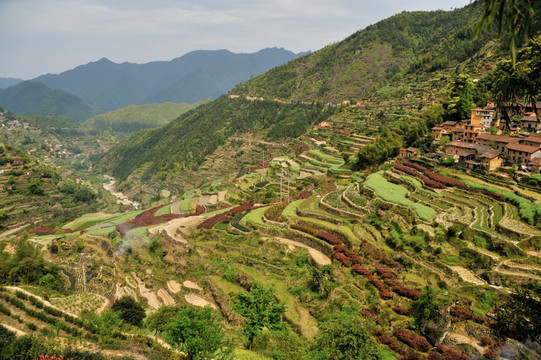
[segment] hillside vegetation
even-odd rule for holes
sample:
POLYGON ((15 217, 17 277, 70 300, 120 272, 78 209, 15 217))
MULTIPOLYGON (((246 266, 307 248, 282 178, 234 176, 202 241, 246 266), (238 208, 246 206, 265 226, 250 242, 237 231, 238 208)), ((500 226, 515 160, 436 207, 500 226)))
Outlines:
POLYGON ((159 104, 158 103, 142 105, 131 105, 120 109, 95 116, 85 121, 85 124, 91 128, 99 130, 108 130, 112 132, 134 132, 151 128, 159 127, 165 125, 185 112, 206 103, 211 100, 207 99, 193 104, 167 102, 159 104))
POLYGON ((268 101, 250 100, 239 98, 234 99, 224 96, 208 104, 204 105, 183 115, 164 127, 135 134, 126 141, 111 149, 100 161, 99 166, 106 172, 110 173, 121 181, 125 179, 136 170, 145 168, 142 178, 147 179, 156 175, 157 171, 179 171, 185 169, 196 169, 205 161, 205 157, 211 154, 230 137, 248 132, 263 133, 270 140, 296 137, 305 133, 310 125, 323 121, 332 113, 332 109, 328 109, 320 105, 291 104, 268 101))
POLYGON ((101 112, 99 108, 86 102, 75 96, 65 91, 57 89, 52 89, 40 83, 31 81, 26 81, 0 91, 0 106, 8 110, 21 114, 46 115, 57 115, 73 119, 77 121, 83 121, 101 112))
POLYGON ((33 80, 42 83, 52 88, 62 89, 104 109, 114 110, 128 105, 165 102, 192 103, 208 98, 216 98, 228 91, 237 84, 296 57, 297 55, 284 49, 268 48, 255 53, 243 54, 235 54, 226 50, 203 51, 205 50, 194 51, 170 61, 157 61, 144 64, 125 63, 117 64, 105 58, 75 68, 56 75, 50 74, 40 76, 33 80))
POLYGON ((404 12, 379 22, 355 33, 339 43, 330 45, 308 56, 303 57, 258 76, 236 87, 231 93, 273 99, 304 101, 318 101, 338 104, 351 99, 355 101, 373 99, 374 92, 388 83, 398 88, 404 83, 419 81, 417 77, 427 73, 432 74, 441 70, 447 71, 464 62, 483 66, 485 60, 478 55, 492 37, 488 32, 482 34, 476 41, 472 41, 472 36, 479 21, 480 9, 467 6, 453 11, 411 12, 404 12))
MULTIPOLYGON (((358 32, 342 41, 273 69, 248 81, 232 90, 228 98, 223 98, 180 117, 164 128, 136 135, 104 156, 100 162, 100 168, 123 181, 132 174, 138 178, 157 180, 158 170, 176 169, 181 174, 194 174, 201 165, 210 166, 213 162, 207 158, 223 144, 228 148, 233 147, 231 137, 256 136, 260 138, 294 138, 304 133, 310 125, 321 122, 334 112, 333 122, 340 123, 341 128, 354 129, 362 134, 378 134, 384 125, 393 131, 380 133, 375 145, 367 147, 363 157, 368 164, 382 162, 389 156, 396 156, 399 147, 412 145, 419 136, 424 135, 437 119, 438 112, 419 121, 420 110, 445 97, 454 79, 454 72, 465 71, 473 76, 482 77, 497 59, 498 46, 491 42, 491 34, 483 34, 475 41, 470 41, 480 13, 468 7, 451 11, 401 13, 358 32), (325 116, 294 116, 282 121, 286 114, 305 112, 313 103, 326 104, 325 116), (361 107, 344 109, 336 105, 348 101, 353 104, 362 99, 361 107), (251 108, 263 108, 274 109, 279 114, 252 112, 251 108), (237 115, 243 118, 241 125, 249 118, 253 126, 238 125, 237 115), (258 99, 250 102, 243 99, 258 99)), ((159 186, 172 182, 181 187, 187 186, 182 177, 176 176, 159 186)), ((249 147, 244 152, 273 152, 268 148, 260 151, 249 147)), ((238 163, 233 162, 230 167, 240 170, 238 163)), ((360 167, 367 166, 361 158, 360 167)))

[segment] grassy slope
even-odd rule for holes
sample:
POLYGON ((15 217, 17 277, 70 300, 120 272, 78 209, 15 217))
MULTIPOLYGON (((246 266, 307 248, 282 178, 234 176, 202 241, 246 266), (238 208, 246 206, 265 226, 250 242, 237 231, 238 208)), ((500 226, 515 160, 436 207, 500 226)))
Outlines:
POLYGON ((97 129, 111 129, 115 131, 127 131, 131 132, 149 128, 159 127, 165 125, 185 112, 203 104, 210 100, 204 100, 193 104, 167 102, 159 104, 158 103, 141 105, 132 105, 124 107, 120 109, 95 116, 85 121, 85 124, 97 129))

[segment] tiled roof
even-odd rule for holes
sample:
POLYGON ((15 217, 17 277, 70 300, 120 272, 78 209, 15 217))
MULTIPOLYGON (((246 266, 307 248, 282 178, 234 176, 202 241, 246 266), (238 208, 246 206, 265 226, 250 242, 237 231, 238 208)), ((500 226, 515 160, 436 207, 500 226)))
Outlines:
POLYGON ((533 153, 539 150, 540 148, 540 146, 532 146, 514 143, 512 143, 507 145, 507 149, 509 150, 520 151, 528 153, 533 153))
POLYGON ((505 136, 499 135, 495 135, 488 133, 482 133, 477 136, 478 141, 479 140, 484 140, 497 142, 514 143, 519 142, 521 139, 517 137, 505 136))
POLYGON ((485 152, 478 157, 482 158, 491 159, 498 157, 501 153, 498 151, 492 149, 490 150, 485 152))
POLYGON ((530 142, 541 144, 541 136, 534 136, 530 135, 529 137, 521 139, 521 142, 527 141, 530 142))
POLYGON ((461 148, 475 149, 475 145, 473 144, 460 141, 452 141, 445 145, 448 146, 453 146, 461 148))

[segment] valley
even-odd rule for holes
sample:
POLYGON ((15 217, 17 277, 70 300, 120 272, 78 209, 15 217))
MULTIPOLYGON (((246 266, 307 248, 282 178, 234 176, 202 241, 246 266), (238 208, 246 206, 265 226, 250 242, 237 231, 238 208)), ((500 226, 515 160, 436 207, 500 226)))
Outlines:
MULTIPOLYGON (((541 127, 536 108, 541 97, 532 74, 538 74, 541 37, 534 36, 518 49, 513 64, 496 34, 488 30, 471 39, 483 10, 470 6, 450 11, 404 12, 375 24, 317 52, 295 57, 222 93, 194 104, 167 103, 138 105, 128 99, 137 87, 109 94, 78 90, 112 108, 129 106, 79 122, 57 115, 24 115, 0 109, 0 359, 150 359, 237 359, 242 360, 319 359, 448 360, 541 358, 541 177, 537 163, 541 156, 541 127), (523 75, 516 91, 502 95, 500 87, 505 70, 523 75)), ((73 79, 72 88, 88 69, 121 67, 104 59, 59 75, 41 77, 51 83, 73 79)), ((144 75, 144 80, 157 87, 157 75, 144 75)), ((171 77, 167 86, 176 88, 180 79, 171 77)), ((136 69, 135 64, 125 63, 122 68, 136 69)), ((192 77, 209 78, 203 71, 192 77)), ((540 30, 537 18, 531 29, 540 30)))

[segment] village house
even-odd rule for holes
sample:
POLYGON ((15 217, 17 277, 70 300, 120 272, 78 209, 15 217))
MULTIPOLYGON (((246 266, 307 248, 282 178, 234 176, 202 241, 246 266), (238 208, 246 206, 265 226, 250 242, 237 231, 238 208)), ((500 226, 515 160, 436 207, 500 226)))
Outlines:
POLYGON ((541 133, 537 134, 538 133, 533 133, 535 134, 532 134, 526 138, 521 139, 520 142, 522 144, 532 146, 537 146, 541 148, 541 133))
POLYGON ((23 166, 24 164, 24 160, 20 157, 15 157, 12 162, 12 166, 23 166))
POLYGON ((483 125, 477 124, 473 124, 469 124, 465 126, 463 141, 471 143, 475 143, 477 138, 478 134, 485 131, 485 127, 483 125))
POLYGON ((417 148, 411 147, 407 147, 409 148, 401 148, 399 151, 401 157, 409 157, 416 156, 417 148))
POLYGON ((473 160, 465 160, 466 167, 470 169, 481 169, 486 170, 490 172, 496 170, 504 165, 504 160, 502 156, 501 157, 501 152, 494 149, 489 150, 479 155, 473 160))
MULTIPOLYGON (((499 120, 494 120, 496 113, 494 106, 487 106, 483 108, 476 108, 471 110, 471 114, 470 123, 472 125, 481 125, 488 130, 491 126, 498 127, 499 125, 499 120)), ((492 101, 488 103, 493 104, 492 101)))
POLYGON ((476 141, 479 144, 493 147, 501 152, 505 152, 508 144, 514 143, 518 143, 521 139, 517 137, 505 136, 499 135, 495 135, 488 133, 478 134, 476 141))
POLYGON ((534 173, 539 174, 541 173, 541 157, 535 157, 530 160, 529 166, 531 167, 531 171, 534 173))
POLYGON ((521 126, 521 130, 531 132, 541 131, 541 119, 537 119, 534 112, 525 116, 520 119, 521 126))
POLYGON ((458 141, 454 141, 445 145, 445 154, 454 156, 457 161, 470 169, 483 169, 489 171, 493 171, 503 166, 504 160, 500 151, 488 145, 476 144, 458 141))
POLYGON ((435 140, 440 140, 443 135, 447 133, 444 133, 444 128, 441 126, 435 126, 431 128, 431 133, 435 140))
POLYGON ((531 159, 533 154, 540 151, 540 146, 532 146, 526 145, 519 143, 512 143, 507 146, 507 152, 512 162, 516 163, 527 164, 531 159))

